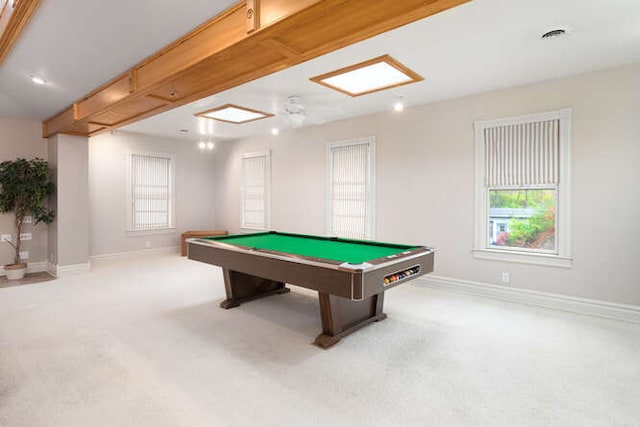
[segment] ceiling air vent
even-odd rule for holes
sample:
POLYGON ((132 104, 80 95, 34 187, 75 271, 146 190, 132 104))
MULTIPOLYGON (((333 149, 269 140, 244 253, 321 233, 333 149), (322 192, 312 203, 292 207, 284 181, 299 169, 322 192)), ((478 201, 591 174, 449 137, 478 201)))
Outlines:
POLYGON ((566 34, 568 30, 562 29, 554 29, 543 34, 541 37, 543 40, 550 39, 562 36, 566 34))

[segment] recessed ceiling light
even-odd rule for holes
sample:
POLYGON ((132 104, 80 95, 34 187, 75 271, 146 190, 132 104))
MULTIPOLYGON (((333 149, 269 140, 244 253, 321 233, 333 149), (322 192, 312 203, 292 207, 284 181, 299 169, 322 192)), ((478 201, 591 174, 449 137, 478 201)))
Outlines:
POLYGON ((200 141, 198 145, 198 148, 203 149, 207 148, 206 147, 206 143, 204 141, 200 141))
POLYGON ((274 136, 279 134, 279 129, 277 128, 272 128, 271 130, 271 134, 274 135, 274 136))
POLYGON ((207 144, 207 148, 210 150, 212 150, 214 148, 215 144, 212 142, 208 142, 207 144))
POLYGON ((328 73, 311 78, 310 80, 346 94, 354 97, 423 80, 424 78, 388 55, 384 55, 379 57, 357 64, 328 73))
POLYGON ((35 84, 42 85, 46 84, 46 80, 45 80, 42 78, 33 74, 31 74, 30 77, 31 81, 35 84))
POLYGON ((231 104, 227 104, 222 106, 195 114, 196 116, 237 124, 241 124, 274 116, 272 114, 231 104))
POLYGON ((399 112, 405 111, 404 110, 405 106, 403 97, 399 97, 397 101, 394 105, 393 107, 394 111, 399 112))

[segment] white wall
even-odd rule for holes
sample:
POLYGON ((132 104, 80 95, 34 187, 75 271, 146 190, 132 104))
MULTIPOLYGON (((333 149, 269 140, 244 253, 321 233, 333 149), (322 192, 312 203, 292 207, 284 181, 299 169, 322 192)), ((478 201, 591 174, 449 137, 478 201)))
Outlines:
POLYGON ((264 136, 223 144, 216 159, 217 227, 237 231, 240 223, 240 157, 241 153, 272 149, 272 229, 321 234, 325 233, 325 143, 372 135, 376 137, 376 236, 378 240, 423 244, 437 247, 435 275, 500 285, 501 272, 509 272, 514 287, 635 305, 640 305, 640 289, 636 265, 640 257, 640 114, 640 64, 410 108, 401 114, 385 113, 282 133, 279 137, 264 136), (573 108, 572 163, 572 210, 574 261, 572 268, 544 267, 473 259, 471 252, 473 239, 474 157, 473 122, 564 108, 573 108))
MULTIPOLYGON (((37 157, 47 160, 47 142, 41 137, 42 128, 41 121, 6 119, 0 118, 0 161, 12 160, 19 157, 30 159, 37 157)), ((33 224, 26 224, 22 232, 31 232, 34 240, 28 241, 23 241, 21 250, 30 252, 29 262, 43 262, 47 260, 47 234, 48 226, 42 223, 34 227, 33 224)), ((13 218, 12 214, 0 214, 0 234, 14 234, 13 218)), ((13 247, 3 242, 0 246, 0 266, 13 262, 13 247)))
POLYGON ((185 230, 211 229, 213 225, 213 208, 216 195, 213 188, 214 178, 212 163, 216 151, 200 151, 194 143, 164 138, 121 132, 113 133, 106 133, 89 139, 90 255, 95 256, 158 248, 180 246, 180 234, 185 230), (131 150, 171 153, 176 154, 176 231, 171 233, 130 236, 125 235, 126 221, 126 204, 125 188, 126 172, 125 165, 126 153, 131 150))
MULTIPOLYGON (((54 221, 49 227, 49 262, 57 268, 81 267, 89 269, 89 218, 87 214, 89 210, 88 169, 88 137, 58 134, 51 136, 48 140, 50 165, 53 171, 52 178, 56 186, 56 193, 50 198, 50 204, 56 211, 56 217, 54 221)), ((56 270, 57 275, 61 270, 56 270)))

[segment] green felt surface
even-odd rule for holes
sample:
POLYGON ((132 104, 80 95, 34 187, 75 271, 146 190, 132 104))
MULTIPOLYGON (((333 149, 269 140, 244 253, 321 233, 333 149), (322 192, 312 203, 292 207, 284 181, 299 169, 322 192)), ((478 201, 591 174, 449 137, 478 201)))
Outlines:
POLYGON ((333 240, 324 237, 276 233, 254 233, 242 235, 234 235, 206 238, 219 242, 297 255, 358 264, 371 260, 397 254, 417 247, 411 246, 365 241, 345 240, 341 239, 333 240))

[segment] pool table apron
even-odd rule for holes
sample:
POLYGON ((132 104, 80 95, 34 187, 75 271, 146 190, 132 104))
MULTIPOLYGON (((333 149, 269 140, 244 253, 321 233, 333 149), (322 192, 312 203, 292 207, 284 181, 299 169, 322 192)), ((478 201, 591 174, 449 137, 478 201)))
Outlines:
POLYGON ((222 267, 227 299, 220 304, 221 308, 229 309, 251 300, 271 295, 290 292, 285 284, 289 283, 318 291, 323 332, 313 343, 323 348, 327 348, 339 341, 343 337, 372 322, 385 319, 386 315, 383 311, 384 291, 405 282, 405 279, 385 286, 384 277, 419 265, 421 270, 410 279, 433 271, 434 252, 429 250, 392 262, 381 264, 362 270, 341 267, 340 263, 330 264, 277 256, 267 252, 240 249, 232 250, 200 242, 196 239, 188 241, 188 258, 222 267))

